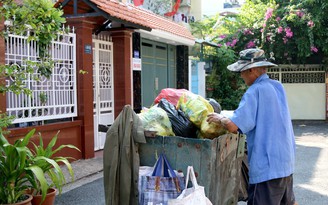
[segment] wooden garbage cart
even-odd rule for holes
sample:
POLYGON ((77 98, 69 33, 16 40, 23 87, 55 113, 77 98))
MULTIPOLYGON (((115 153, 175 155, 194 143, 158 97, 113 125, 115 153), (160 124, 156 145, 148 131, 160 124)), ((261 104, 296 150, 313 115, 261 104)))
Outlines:
POLYGON ((156 161, 156 153, 158 154, 164 152, 173 169, 181 171, 186 175, 187 166, 193 166, 199 185, 204 186, 206 195, 214 205, 233 205, 238 203, 238 194, 241 177, 241 164, 244 153, 245 137, 244 135, 228 133, 213 139, 197 139, 174 136, 164 136, 146 137, 147 143, 145 144, 140 144, 139 150, 141 166, 153 166, 156 161))

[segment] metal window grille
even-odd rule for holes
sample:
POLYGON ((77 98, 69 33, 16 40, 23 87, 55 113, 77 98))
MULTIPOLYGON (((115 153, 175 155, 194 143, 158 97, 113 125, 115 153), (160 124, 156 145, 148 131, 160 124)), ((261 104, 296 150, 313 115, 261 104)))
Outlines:
MULTIPOLYGON (((39 75, 36 68, 34 69, 34 73, 28 76, 25 81, 26 87, 32 91, 32 95, 20 94, 15 94, 11 92, 7 92, 6 99, 7 111, 8 115, 16 117, 13 123, 20 123, 59 119, 77 116, 77 102, 76 79, 76 36, 73 29, 73 33, 63 34, 58 34, 57 39, 53 39, 52 43, 49 49, 48 54, 54 62, 54 66, 52 70, 52 76, 48 79, 39 75), (38 76, 41 80, 33 80, 38 76)), ((27 61, 43 63, 39 61, 39 52, 38 43, 35 41, 28 41, 29 31, 27 34, 23 36, 22 35, 10 34, 5 38, 5 63, 8 65, 16 65, 23 69, 27 69, 27 61)), ((15 79, 6 79, 6 84, 9 85, 13 83, 15 79)))

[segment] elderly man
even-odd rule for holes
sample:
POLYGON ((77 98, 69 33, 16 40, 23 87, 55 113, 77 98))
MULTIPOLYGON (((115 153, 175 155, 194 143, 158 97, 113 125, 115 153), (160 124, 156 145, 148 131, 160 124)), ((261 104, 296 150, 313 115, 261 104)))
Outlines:
POLYGON ((276 66, 265 58, 264 51, 260 49, 248 49, 240 52, 240 59, 235 63, 227 67, 230 71, 239 73, 244 81, 249 87, 243 96, 238 108, 234 112, 232 116, 228 118, 216 113, 209 114, 208 119, 208 123, 220 123, 231 132, 236 133, 238 132, 246 134, 247 140, 249 172, 248 205, 291 205, 295 204, 295 199, 293 191, 293 178, 295 155, 295 142, 292 124, 285 92, 282 84, 278 81, 270 79, 266 72, 266 68, 276 66))

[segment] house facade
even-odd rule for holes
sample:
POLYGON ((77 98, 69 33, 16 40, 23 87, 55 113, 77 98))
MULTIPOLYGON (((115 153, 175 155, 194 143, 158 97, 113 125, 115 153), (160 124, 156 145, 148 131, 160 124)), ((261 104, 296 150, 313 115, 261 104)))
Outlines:
MULTIPOLYGON (((64 50, 64 37, 60 38, 59 44, 54 46, 53 55, 57 52, 67 53, 64 59, 55 58, 56 62, 52 80, 42 82, 34 87, 39 89, 39 94, 28 99, 29 104, 20 102, 19 106, 13 107, 16 97, 9 98, 9 94, 0 97, 0 110, 15 113, 16 118, 8 136, 9 141, 13 141, 21 137, 34 127, 42 134, 45 144, 59 130, 58 144, 72 144, 80 148, 81 152, 63 153, 77 159, 94 157, 94 151, 102 148, 105 141, 105 133, 100 131, 102 126, 110 126, 126 104, 132 105, 137 113, 143 107, 151 106, 153 100, 162 88, 170 87, 179 88, 188 88, 188 47, 194 45, 194 38, 186 28, 170 20, 133 5, 112 0, 86 0, 82 1, 66 0, 61 0, 56 2, 55 6, 63 9, 66 20, 66 25, 71 29, 72 35, 67 41, 68 45, 64 50), (68 113, 67 117, 49 120, 53 116, 68 113), (66 102, 69 106, 64 107, 57 102, 66 102), (45 115, 49 115, 48 121, 41 118, 45 115), (20 108, 24 114, 17 114, 20 108), (46 100, 42 101, 41 94, 46 100)), ((8 46, 8 40, 0 39, 0 52, 7 54, 0 57, 0 63, 8 64, 17 62, 17 58, 11 59, 9 52, 14 45, 8 46)), ((1 29, 5 25, 1 24, 1 29)))

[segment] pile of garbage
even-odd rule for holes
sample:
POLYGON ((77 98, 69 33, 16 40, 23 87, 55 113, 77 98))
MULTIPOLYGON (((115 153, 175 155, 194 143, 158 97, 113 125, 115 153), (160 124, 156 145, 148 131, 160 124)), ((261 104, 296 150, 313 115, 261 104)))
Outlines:
POLYGON ((161 90, 161 93, 154 99, 154 105, 149 108, 143 108, 141 112, 138 115, 142 121, 145 130, 154 132, 160 136, 178 136, 192 138, 203 138, 212 139, 228 132, 222 125, 214 123, 207 123, 207 115, 214 112, 221 113, 221 107, 219 103, 213 99, 206 99, 201 96, 184 89, 165 88, 161 90))

